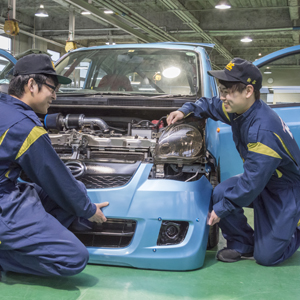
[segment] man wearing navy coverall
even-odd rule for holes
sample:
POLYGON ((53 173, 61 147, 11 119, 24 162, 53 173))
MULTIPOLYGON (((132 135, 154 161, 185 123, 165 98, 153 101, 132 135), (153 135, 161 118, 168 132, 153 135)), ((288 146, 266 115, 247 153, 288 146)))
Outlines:
POLYGON ((268 266, 279 264, 294 254, 300 244, 300 231, 298 222, 300 217, 300 151, 288 127, 278 115, 260 99, 259 91, 262 85, 262 76, 259 69, 250 62, 236 57, 223 70, 213 71, 208 71, 209 75, 214 76, 219 82, 220 98, 202 98, 194 103, 186 103, 177 111, 171 113, 167 119, 169 125, 192 113, 199 118, 210 118, 224 122, 232 127, 233 139, 237 149, 244 162, 244 173, 226 180, 218 185, 213 191, 212 200, 213 207, 208 219, 208 224, 213 225, 218 223, 227 242, 227 247, 217 252, 217 259, 224 262, 234 262, 244 258, 253 256, 257 263, 268 266), (252 207, 254 211, 254 231, 248 224, 242 207, 252 207))
POLYGON ((8 95, 1 93, 0 100, 0 263, 0 270, 45 276, 49 275, 64 276, 74 275, 82 271, 87 263, 89 255, 87 249, 67 228, 80 217, 84 220, 100 223, 107 221, 100 208, 108 205, 107 202, 96 204, 91 203, 84 185, 75 179, 57 155, 52 147, 51 142, 36 113, 46 114, 51 102, 55 100, 58 84, 67 84, 72 81, 68 78, 57 75, 49 55, 33 54, 24 57, 17 62, 14 71, 14 76, 9 85, 8 95), (22 169, 34 183, 18 183, 18 179, 22 169))

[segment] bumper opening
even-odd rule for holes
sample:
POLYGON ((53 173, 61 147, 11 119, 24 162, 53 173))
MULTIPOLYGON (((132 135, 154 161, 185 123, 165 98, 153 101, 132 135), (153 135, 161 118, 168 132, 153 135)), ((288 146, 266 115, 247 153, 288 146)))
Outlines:
POLYGON ((94 224, 93 229, 87 231, 79 232, 73 232, 78 238, 85 246, 94 247, 119 248, 125 247, 129 245, 134 235, 136 228, 136 221, 132 220, 122 219, 108 219, 107 222, 100 224, 94 224))
POLYGON ((180 244, 185 238, 189 227, 189 223, 185 221, 164 221, 163 219, 161 226, 157 242, 157 245, 171 245, 180 244))

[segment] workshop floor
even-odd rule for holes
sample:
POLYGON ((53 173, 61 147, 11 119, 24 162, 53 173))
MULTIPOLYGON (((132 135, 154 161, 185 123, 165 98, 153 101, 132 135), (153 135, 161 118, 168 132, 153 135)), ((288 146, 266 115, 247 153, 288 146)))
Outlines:
MULTIPOLYGON (((94 300, 98 299, 121 300, 146 300, 150 299, 161 300, 167 300, 182 299, 186 300, 195 299, 222 300, 236 299, 255 300, 279 300, 300 299, 300 249, 289 259, 278 267, 264 267, 257 264, 252 260, 246 260, 230 264, 226 264, 215 260, 216 249, 211 251, 207 251, 203 268, 195 271, 183 272, 175 272, 142 270, 130 268, 90 265, 79 275, 67 278, 42 278, 34 276, 17 274, 9 272, 4 277, 0 283, 0 300, 94 300)), ((251 225, 251 209, 246 212, 251 225)), ((219 248, 224 247, 224 241, 220 240, 219 248)))

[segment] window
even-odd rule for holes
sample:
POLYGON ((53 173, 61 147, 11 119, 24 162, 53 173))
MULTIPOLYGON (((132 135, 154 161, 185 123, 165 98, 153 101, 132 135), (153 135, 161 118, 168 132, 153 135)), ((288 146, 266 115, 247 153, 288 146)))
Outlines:
POLYGON ((11 51, 11 39, 3 36, 0 36, 0 48, 9 52, 11 51))
POLYGON ((48 49, 47 51, 51 56, 52 61, 55 62, 60 58, 60 53, 56 51, 50 50, 48 49))
POLYGON ((97 49, 82 51, 78 51, 71 53, 57 65, 57 73, 72 78, 72 85, 61 87, 61 91, 68 90, 68 92, 77 92, 84 89, 84 93, 120 91, 136 94, 145 94, 149 95, 162 94, 186 95, 191 96, 196 94, 196 86, 199 81, 198 66, 198 59, 195 52, 187 51, 183 50, 134 48, 130 49, 118 49, 97 49))
POLYGON ((261 90, 261 99, 269 104, 292 103, 300 103, 300 54, 296 53, 276 60, 259 68, 263 76, 263 86, 261 90))

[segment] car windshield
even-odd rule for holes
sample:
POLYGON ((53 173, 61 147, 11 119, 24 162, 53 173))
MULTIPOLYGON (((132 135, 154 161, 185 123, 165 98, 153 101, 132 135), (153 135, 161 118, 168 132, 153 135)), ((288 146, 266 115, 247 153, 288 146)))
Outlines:
POLYGON ((76 93, 91 94, 95 93, 130 94, 161 95, 195 95, 199 80, 198 53, 184 50, 131 48, 123 49, 115 48, 105 49, 94 49, 78 51, 71 53, 62 60, 56 67, 57 73, 72 79, 72 83, 68 85, 63 85, 59 88, 61 93, 76 93))

